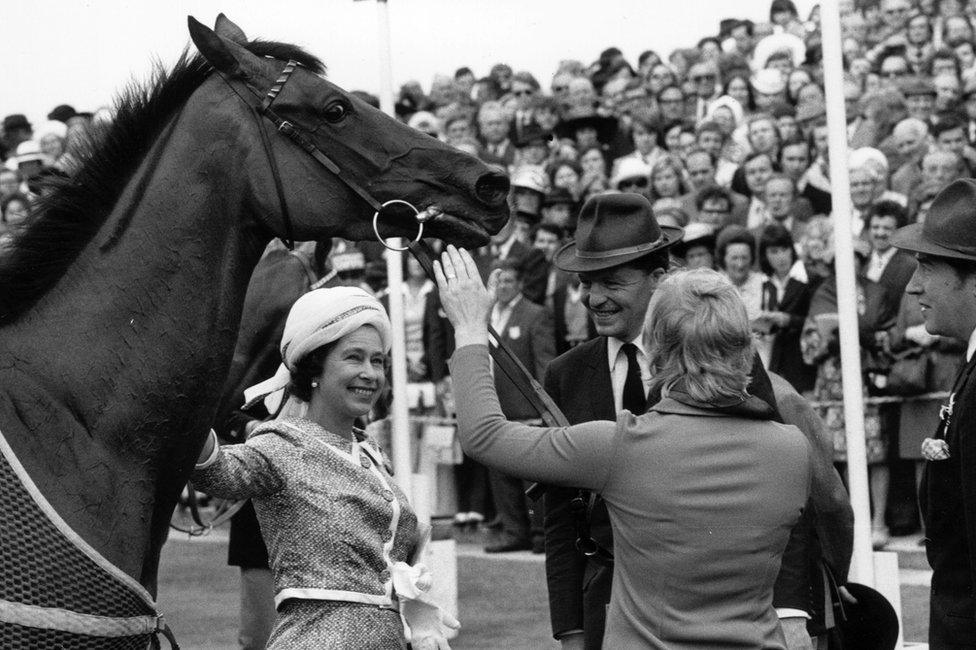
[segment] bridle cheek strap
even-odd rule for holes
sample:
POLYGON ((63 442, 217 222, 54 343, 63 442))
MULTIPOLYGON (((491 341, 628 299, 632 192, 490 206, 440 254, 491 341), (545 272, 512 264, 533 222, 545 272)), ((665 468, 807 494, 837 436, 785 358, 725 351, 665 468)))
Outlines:
POLYGON ((267 118, 274 126, 277 132, 287 137, 336 177, 377 212, 383 210, 383 205, 359 184, 347 176, 339 166, 314 144, 302 131, 291 122, 283 118, 272 109, 272 104, 292 74, 302 64, 293 60, 289 60, 270 89, 263 95, 245 80, 244 85, 253 94, 263 100, 258 108, 244 99, 231 82, 222 74, 218 74, 237 96, 248 105, 257 123, 263 147, 270 166, 286 235, 282 240, 289 249, 294 249, 294 229, 278 167, 271 143, 261 117, 267 118))

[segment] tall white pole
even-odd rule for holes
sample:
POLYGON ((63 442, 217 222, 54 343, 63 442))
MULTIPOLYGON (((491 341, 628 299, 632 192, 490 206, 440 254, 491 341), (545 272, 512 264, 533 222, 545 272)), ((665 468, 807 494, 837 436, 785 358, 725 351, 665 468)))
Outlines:
MULTIPOLYGON (((392 324, 392 375, 391 450, 396 479, 405 494, 411 495, 412 462, 407 399, 407 377, 403 301, 402 253, 390 250, 385 252, 389 293, 389 314, 392 324)), ((381 109, 390 116, 394 116, 391 52, 388 7, 386 0, 376 0, 377 9, 378 39, 380 51, 380 83, 379 92, 381 109)), ((401 238, 391 238, 386 242, 394 247, 402 246, 401 238)))
POLYGON ((864 426, 862 373, 860 355, 851 207, 847 160, 848 150, 843 84, 844 77, 841 48, 841 32, 838 0, 825 0, 821 6, 821 20, 824 78, 829 138, 829 158, 833 219, 840 344, 847 448, 847 461, 850 496, 855 518, 853 559, 850 580, 871 586, 875 585, 870 521, 871 522, 864 426))

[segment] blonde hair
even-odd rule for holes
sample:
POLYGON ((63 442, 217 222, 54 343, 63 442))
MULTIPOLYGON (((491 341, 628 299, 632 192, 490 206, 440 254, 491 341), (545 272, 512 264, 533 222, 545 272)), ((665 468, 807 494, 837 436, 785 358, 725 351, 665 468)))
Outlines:
POLYGON ((645 322, 645 343, 649 352, 652 377, 652 392, 659 388, 664 398, 679 380, 683 380, 684 388, 693 399, 701 402, 745 396, 754 355, 751 331, 745 307, 738 292, 726 277, 710 269, 697 269, 676 272, 666 278, 655 291, 645 322))

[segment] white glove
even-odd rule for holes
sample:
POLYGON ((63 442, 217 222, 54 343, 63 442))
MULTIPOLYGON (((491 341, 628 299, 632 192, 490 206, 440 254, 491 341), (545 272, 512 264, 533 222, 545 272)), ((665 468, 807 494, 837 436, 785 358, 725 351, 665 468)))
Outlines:
POLYGON ((416 650, 450 650, 446 637, 450 630, 460 629, 460 623, 431 600, 428 592, 432 584, 432 579, 429 569, 423 564, 419 563, 412 566, 402 562, 396 562, 392 568, 393 585, 399 600, 400 614, 404 624, 406 637, 416 650))

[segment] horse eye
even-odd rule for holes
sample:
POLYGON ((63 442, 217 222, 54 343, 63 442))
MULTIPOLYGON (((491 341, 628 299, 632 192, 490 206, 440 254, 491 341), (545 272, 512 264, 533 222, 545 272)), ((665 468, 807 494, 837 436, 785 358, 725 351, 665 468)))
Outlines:
POLYGON ((331 123, 336 123, 342 121, 346 116, 348 112, 347 107, 341 102, 337 101, 330 104, 324 109, 323 114, 326 120, 331 123))

